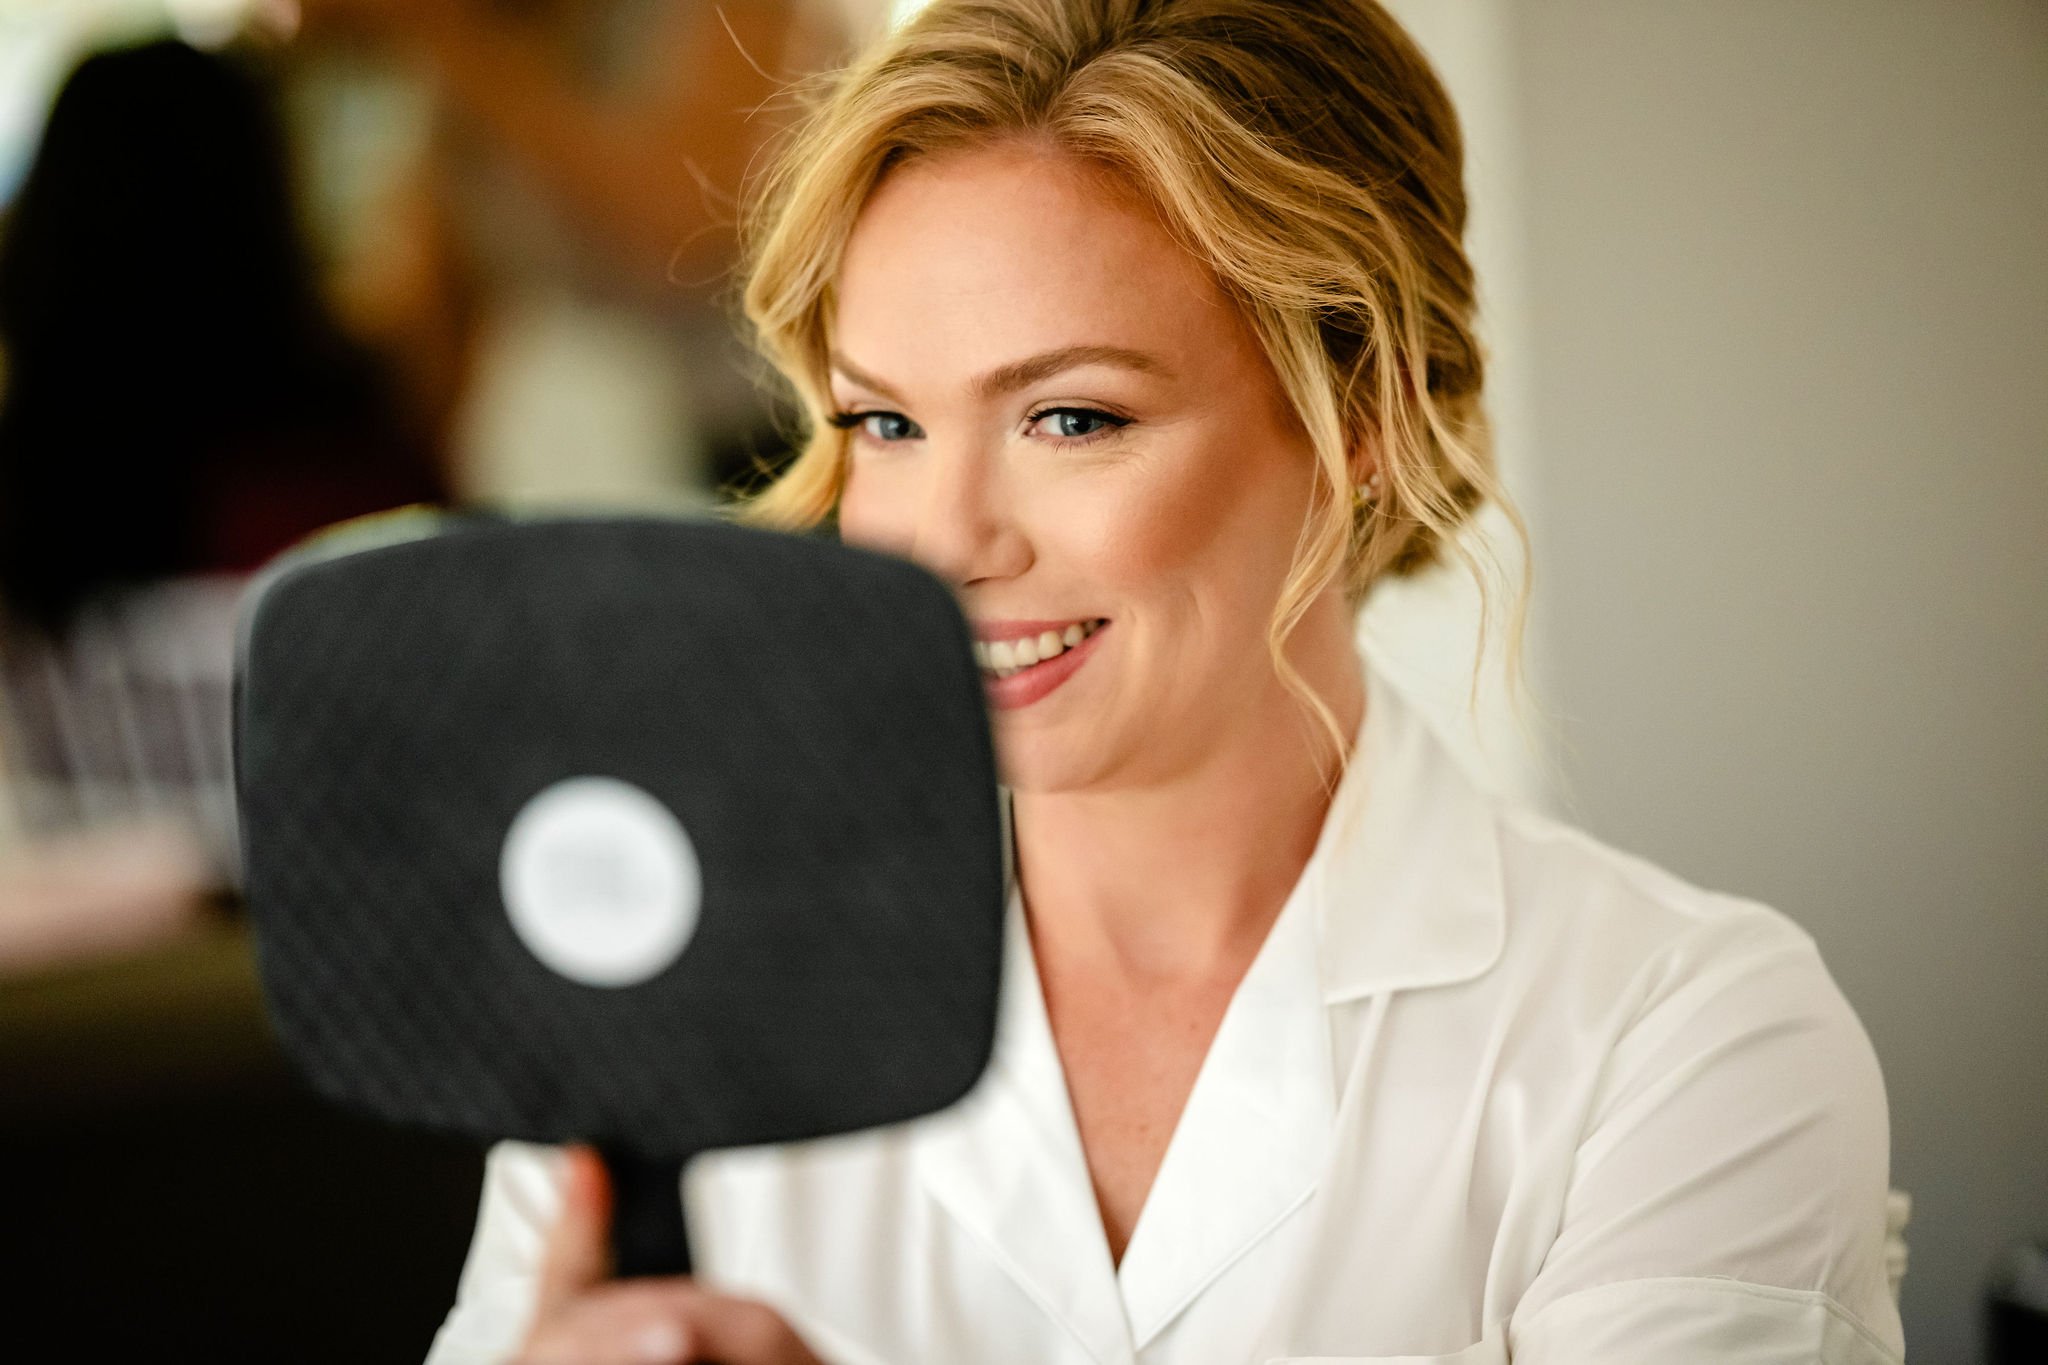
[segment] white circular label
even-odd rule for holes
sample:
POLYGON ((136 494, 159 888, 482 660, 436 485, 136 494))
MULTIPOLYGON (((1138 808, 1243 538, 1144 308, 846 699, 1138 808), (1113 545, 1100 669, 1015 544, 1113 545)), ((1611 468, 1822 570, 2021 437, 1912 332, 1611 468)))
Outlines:
POLYGON ((562 976, 589 986, 624 987, 651 979, 678 958, 696 930, 702 898, 701 871, 694 847, 682 825, 664 804, 637 786, 609 777, 577 777, 556 782, 535 795, 511 822, 499 860, 501 893, 513 929, 536 958, 562 976))

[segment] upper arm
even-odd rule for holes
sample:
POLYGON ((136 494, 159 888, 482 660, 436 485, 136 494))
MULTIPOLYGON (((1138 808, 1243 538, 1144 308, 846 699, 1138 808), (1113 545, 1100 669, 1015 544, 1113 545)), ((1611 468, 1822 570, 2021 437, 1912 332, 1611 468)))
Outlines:
POLYGON ((1877 1362, 1896 1358, 1902 1347, 1883 1252, 1889 1137, 1882 1081, 1869 1042, 1808 941, 1773 919, 1701 959, 1657 964, 1663 978, 1609 1054, 1576 1152, 1557 1236, 1514 1315, 1513 1342, 1517 1361, 1589 1363, 1658 1360, 1877 1362))

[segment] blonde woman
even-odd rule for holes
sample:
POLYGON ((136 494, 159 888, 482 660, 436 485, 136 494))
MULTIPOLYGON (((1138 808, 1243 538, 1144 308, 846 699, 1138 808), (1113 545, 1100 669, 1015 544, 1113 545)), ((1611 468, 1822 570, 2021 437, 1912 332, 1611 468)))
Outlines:
POLYGON ((1874 1365, 1901 1357, 1881 1249, 1888 1144, 1882 1086, 1868 1042, 1804 936, 1769 908, 1708 892, 1477 792, 1353 645, 1354 610, 1382 579, 1430 563, 1496 483, 1485 437, 1456 120, 1425 60, 1371 0, 940 0, 834 82, 769 179, 751 227, 748 313, 811 416, 809 448, 753 514, 913 556, 955 584, 981 639, 1014 820, 1015 890, 1003 1020, 991 1075, 961 1107, 928 1120, 854 1138, 707 1157, 684 1181, 702 1279, 606 1283, 602 1183, 587 1156, 506 1147, 493 1156, 477 1240, 435 1361, 1080 1365, 1319 1360, 1597 1365, 1703 1361, 1874 1365))

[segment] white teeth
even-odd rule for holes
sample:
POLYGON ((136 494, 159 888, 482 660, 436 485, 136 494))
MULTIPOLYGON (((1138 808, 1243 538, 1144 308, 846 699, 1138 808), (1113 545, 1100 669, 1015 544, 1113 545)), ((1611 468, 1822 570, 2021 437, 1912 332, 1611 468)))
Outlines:
POLYGON ((973 646, 975 657, 982 670, 1000 678, 1009 676, 1059 655, 1090 637, 1101 623, 1097 621, 1071 623, 1061 631, 1046 630, 1034 637, 1024 637, 1007 641, 975 642, 973 646))

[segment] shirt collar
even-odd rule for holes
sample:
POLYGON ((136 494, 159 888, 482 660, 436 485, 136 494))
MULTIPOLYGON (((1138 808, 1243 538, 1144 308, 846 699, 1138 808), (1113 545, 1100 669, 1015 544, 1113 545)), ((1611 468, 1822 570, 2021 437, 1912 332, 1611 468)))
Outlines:
POLYGON ((1479 976, 1497 960, 1505 939, 1504 885, 1493 802, 1462 769, 1419 712, 1368 659, 1366 669, 1367 702, 1359 736, 1304 876, 1315 906, 1320 944, 1318 970, 1327 1005, 1388 991, 1452 984, 1479 976))
MULTIPOLYGON (((1366 703, 1351 755, 1296 893, 1310 897, 1317 927, 1319 980, 1326 1005, 1393 990, 1452 984, 1479 976, 1497 960, 1506 938, 1504 884, 1493 799, 1472 779, 1408 697, 1367 656, 1364 660, 1366 703)), ((1006 883, 1014 889, 1010 794, 1005 787, 1001 803, 1006 883)))

